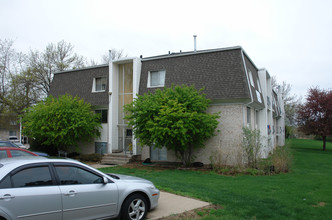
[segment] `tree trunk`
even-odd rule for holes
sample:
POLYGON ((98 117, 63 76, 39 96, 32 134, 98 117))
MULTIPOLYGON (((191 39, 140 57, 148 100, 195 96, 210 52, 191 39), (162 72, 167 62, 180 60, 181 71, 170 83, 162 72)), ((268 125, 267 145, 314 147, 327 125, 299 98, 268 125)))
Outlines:
POLYGON ((323 140, 323 151, 326 151, 326 136, 322 136, 323 140))

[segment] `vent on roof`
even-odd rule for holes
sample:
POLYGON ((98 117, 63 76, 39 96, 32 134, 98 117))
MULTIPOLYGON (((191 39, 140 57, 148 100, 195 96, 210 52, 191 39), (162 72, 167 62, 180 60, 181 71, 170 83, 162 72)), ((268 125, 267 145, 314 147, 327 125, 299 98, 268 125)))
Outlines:
POLYGON ((197 35, 193 35, 194 39, 194 52, 196 52, 196 39, 197 35))

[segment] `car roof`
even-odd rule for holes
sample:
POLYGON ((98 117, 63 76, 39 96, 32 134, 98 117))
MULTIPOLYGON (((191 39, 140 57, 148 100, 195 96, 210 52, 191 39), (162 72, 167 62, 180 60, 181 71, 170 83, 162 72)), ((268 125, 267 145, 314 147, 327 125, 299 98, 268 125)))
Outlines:
POLYGON ((4 146, 6 147, 0 146, 0 151, 3 150, 10 150, 23 151, 29 153, 34 156, 40 156, 34 152, 24 149, 16 147, 10 147, 4 146))
POLYGON ((1 141, 0 139, 0 143, 4 143, 8 145, 9 146, 13 146, 14 147, 18 145, 16 145, 10 141, 1 141))
POLYGON ((5 146, 0 146, 0 150, 19 150, 26 151, 26 150, 21 148, 13 147, 7 146, 9 147, 5 146))
MULTIPOLYGON (((39 157, 33 156, 26 156, 22 157, 9 158, 1 159, 0 162, 0 180, 9 172, 18 167, 23 166, 21 165, 26 165, 46 162, 44 163, 57 162, 68 162, 80 165, 86 166, 86 165, 78 161, 71 159, 58 159, 48 158, 37 156, 39 157)), ((97 170, 100 174, 101 172, 97 170)))

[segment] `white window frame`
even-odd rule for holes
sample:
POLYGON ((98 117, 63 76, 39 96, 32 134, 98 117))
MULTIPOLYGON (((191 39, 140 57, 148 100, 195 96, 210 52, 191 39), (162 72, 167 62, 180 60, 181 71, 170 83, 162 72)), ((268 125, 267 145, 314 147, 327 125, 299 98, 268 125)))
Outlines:
POLYGON ((158 70, 154 71, 149 71, 148 74, 148 78, 147 87, 149 88, 164 87, 165 83, 166 75, 166 70, 158 70), (163 78, 163 82, 157 85, 151 85, 151 74, 154 73, 159 73, 159 77, 160 75, 164 75, 162 76, 163 78))
POLYGON ((9 130, 9 136, 17 136, 17 131, 15 130, 9 130))
POLYGON ((257 83, 258 91, 261 93, 262 92, 260 82, 258 78, 257 79, 257 83))
POLYGON ((254 85, 253 77, 252 73, 250 69, 248 69, 249 77, 250 83, 252 87, 256 87, 254 85))
POLYGON ((97 77, 93 79, 92 92, 104 92, 106 91, 107 83, 107 77, 97 77), (104 78, 105 80, 105 89, 97 90, 97 79, 102 79, 104 78))
POLYGON ((262 100, 260 95, 262 94, 257 90, 256 89, 256 94, 258 102, 262 103, 262 100))
POLYGON ((251 128, 251 108, 247 106, 247 127, 250 128, 251 128))

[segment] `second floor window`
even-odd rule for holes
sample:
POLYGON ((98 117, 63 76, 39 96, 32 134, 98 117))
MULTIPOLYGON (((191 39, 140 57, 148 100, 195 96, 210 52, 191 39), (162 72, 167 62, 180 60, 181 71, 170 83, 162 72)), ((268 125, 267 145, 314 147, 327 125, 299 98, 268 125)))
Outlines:
POLYGON ((164 70, 160 70, 156 71, 151 71, 149 72, 148 81, 148 87, 163 87, 165 83, 165 77, 166 71, 164 70))
POLYGON ((94 87, 94 91, 96 92, 101 91, 105 91, 106 89, 106 81, 107 81, 106 77, 98 77, 100 78, 95 78, 94 87))

